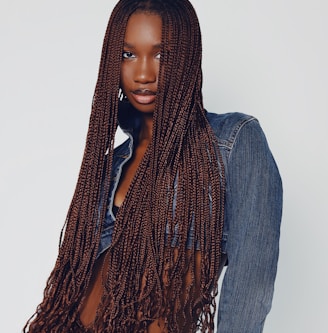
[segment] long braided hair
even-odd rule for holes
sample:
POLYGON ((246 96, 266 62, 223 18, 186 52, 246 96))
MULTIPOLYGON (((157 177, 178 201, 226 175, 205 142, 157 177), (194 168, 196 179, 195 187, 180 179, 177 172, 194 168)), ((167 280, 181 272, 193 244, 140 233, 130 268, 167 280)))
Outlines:
POLYGON ((125 30, 129 17, 136 12, 146 12, 158 15, 162 18, 162 46, 158 90, 153 118, 153 136, 116 218, 113 239, 105 258, 108 263, 103 295, 92 332, 146 332, 150 323, 157 318, 164 318, 166 332, 186 332, 183 327, 190 327, 190 331, 214 332, 215 297, 217 293, 218 270, 220 258, 220 241, 222 236, 224 205, 224 169, 216 138, 207 120, 202 100, 201 37, 197 16, 188 0, 120 0, 113 11, 105 35, 98 77, 94 95, 84 155, 74 195, 67 215, 57 261, 45 288, 43 300, 24 328, 24 332, 77 332, 75 326, 96 259, 106 208, 114 150, 114 140, 118 122, 119 112, 120 71, 125 30), (198 250, 201 256, 200 265, 200 284, 196 286, 195 254, 198 250), (186 272, 190 272, 191 278, 186 286, 185 278, 186 272), (188 239, 192 239, 191 249, 186 247, 188 239), (190 326, 187 322, 191 317, 195 322, 190 326))

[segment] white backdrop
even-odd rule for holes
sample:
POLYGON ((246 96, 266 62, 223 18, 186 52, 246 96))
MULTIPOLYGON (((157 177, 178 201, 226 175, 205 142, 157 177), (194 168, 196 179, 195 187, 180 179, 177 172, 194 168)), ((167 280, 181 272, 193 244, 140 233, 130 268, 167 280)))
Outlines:
MULTIPOLYGON (((265 333, 327 333, 328 290, 327 239, 327 172, 328 54, 327 42, 328 30, 328 2, 324 0, 229 0, 193 0, 201 22, 204 44, 204 99, 206 108, 217 113, 238 111, 255 115, 260 120, 283 177, 285 195, 280 258, 273 308, 266 322, 265 333)), ((1 275, 0 292, 1 312, 0 332, 18 332, 41 299, 46 280, 55 262, 59 236, 76 182, 82 155, 104 31, 115 1, 96 0, 46 1, 0 0, 0 43, 1 51, 0 74, 0 249, 1 275)))

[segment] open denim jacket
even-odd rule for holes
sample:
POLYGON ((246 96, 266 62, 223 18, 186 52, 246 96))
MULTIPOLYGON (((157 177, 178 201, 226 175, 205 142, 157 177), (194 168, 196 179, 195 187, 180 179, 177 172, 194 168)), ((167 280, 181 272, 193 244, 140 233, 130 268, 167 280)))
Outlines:
MULTIPOLYGON (((253 117, 239 113, 220 114, 207 113, 207 118, 217 138, 218 147, 222 155, 225 168, 226 186, 225 211, 225 218, 223 236, 221 244, 222 250, 228 260, 228 265, 221 288, 217 327, 217 333, 259 333, 263 332, 264 321, 271 307, 275 279, 276 275, 279 247, 280 224, 282 211, 282 187, 280 175, 267 143, 265 136, 257 120, 253 117)), ((98 252, 98 256, 110 246, 115 222, 115 218, 112 211, 114 195, 121 175, 123 166, 132 155, 134 138, 137 130, 130 124, 130 128, 123 128, 130 138, 115 149, 112 170, 112 181, 109 194, 107 211, 98 252)))

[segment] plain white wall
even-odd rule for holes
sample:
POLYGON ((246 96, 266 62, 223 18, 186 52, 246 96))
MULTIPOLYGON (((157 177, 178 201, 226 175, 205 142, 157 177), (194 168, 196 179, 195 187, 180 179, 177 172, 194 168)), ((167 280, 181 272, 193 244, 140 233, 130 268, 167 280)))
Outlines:
MULTIPOLYGON (((265 333, 309 332, 324 333, 328 331, 326 317, 328 307, 327 222, 327 158, 328 68, 327 64, 328 4, 325 0, 277 0, 273 1, 237 0, 224 1, 212 0, 193 0, 201 23, 204 47, 204 104, 209 110, 220 113, 238 111, 255 115, 260 120, 283 177, 285 198, 281 242, 281 252, 273 308, 266 322, 265 333)), ((0 73, 0 251, 1 273, 0 294, 1 332, 19 332, 41 299, 46 280, 55 262, 59 236, 76 182, 83 151, 92 97, 97 74, 102 41, 108 18, 115 1, 81 1, 2 0, 0 6, 0 40, 1 50, 0 73)))

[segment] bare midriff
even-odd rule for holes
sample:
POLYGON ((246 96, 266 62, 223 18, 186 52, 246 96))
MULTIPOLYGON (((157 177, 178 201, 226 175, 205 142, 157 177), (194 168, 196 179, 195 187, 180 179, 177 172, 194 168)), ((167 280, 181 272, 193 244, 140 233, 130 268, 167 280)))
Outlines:
MULTIPOLYGON (((86 292, 86 296, 83 304, 80 311, 80 320, 82 324, 85 328, 91 327, 96 317, 97 312, 101 299, 103 292, 103 276, 102 272, 106 272, 108 268, 108 263, 104 260, 105 256, 103 253, 97 260, 94 267, 90 283, 88 288, 86 292)), ((200 266, 201 258, 200 251, 196 251, 195 270, 195 285, 196 283, 195 293, 192 298, 196 299, 199 295, 200 285, 200 266)), ((163 318, 158 318, 149 324, 148 329, 148 333, 166 333, 165 324, 163 318)), ((182 296, 184 300, 187 295, 187 288, 192 282, 192 274, 190 268, 184 279, 184 290, 182 296)), ((189 327, 184 327, 184 331, 189 331, 189 327)), ((191 318, 190 319, 190 324, 192 324, 191 320, 196 320, 191 318)))

